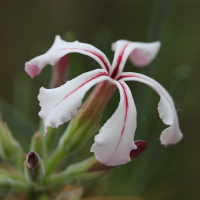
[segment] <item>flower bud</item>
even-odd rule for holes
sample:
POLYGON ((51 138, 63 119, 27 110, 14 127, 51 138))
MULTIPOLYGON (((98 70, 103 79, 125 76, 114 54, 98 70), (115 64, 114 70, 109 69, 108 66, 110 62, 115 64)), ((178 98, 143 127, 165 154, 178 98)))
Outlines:
POLYGON ((35 171, 38 167, 40 163, 40 160, 38 156, 35 152, 30 152, 27 156, 27 157, 26 161, 29 168, 33 171, 35 171))
POLYGON ((30 152, 27 156, 26 161, 24 163, 24 170, 26 179, 30 182, 31 182, 42 181, 40 180, 44 177, 45 171, 44 166, 42 161, 39 157, 35 152, 30 152))

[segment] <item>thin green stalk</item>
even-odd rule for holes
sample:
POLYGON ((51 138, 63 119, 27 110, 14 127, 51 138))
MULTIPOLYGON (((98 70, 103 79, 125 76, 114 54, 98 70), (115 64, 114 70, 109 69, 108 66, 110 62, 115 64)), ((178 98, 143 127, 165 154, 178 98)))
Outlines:
POLYGON ((68 153, 64 150, 66 149, 61 148, 57 148, 54 152, 52 156, 50 158, 48 163, 46 167, 46 175, 47 177, 60 162, 67 154, 68 153))
POLYGON ((116 85, 113 84, 108 81, 103 81, 97 85, 93 91, 83 105, 78 111, 77 115, 72 119, 66 130, 62 136, 59 141, 58 147, 50 158, 47 165, 47 171, 46 175, 49 175, 64 157, 66 157, 71 153, 73 153, 81 148, 90 137, 95 133, 98 128, 99 119, 100 119, 105 108, 116 89, 116 85))

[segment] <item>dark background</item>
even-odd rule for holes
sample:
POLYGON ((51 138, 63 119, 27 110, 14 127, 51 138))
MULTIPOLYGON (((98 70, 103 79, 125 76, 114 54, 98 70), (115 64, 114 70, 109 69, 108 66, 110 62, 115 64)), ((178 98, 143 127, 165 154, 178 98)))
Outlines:
MULTIPOLYGON (((64 36, 67 31, 72 31, 76 34, 79 41, 95 45, 100 48, 104 40, 111 42, 121 39, 146 42, 161 40, 162 45, 161 50, 153 64, 145 69, 138 69, 132 66, 129 61, 124 71, 134 71, 147 74, 161 83, 171 94, 175 100, 176 107, 178 111, 181 129, 184 135, 183 141, 169 148, 170 151, 163 147, 164 153, 160 156, 153 155, 150 159, 147 152, 144 156, 149 160, 135 167, 134 163, 116 169, 111 177, 97 184, 90 196, 106 195, 111 196, 124 196, 137 195, 155 199, 165 199, 196 200, 200 199, 200 164, 199 153, 200 131, 199 124, 200 106, 199 102, 200 66, 200 1, 194 0, 164 0, 81 0, 59 0, 55 1, 39 0, 30 1, 14 0, 0 1, 0 97, 11 105, 35 125, 39 120, 37 115, 39 108, 37 97, 38 91, 41 86, 47 87, 50 80, 50 69, 44 69, 41 75, 32 80, 28 76, 24 70, 24 63, 34 57, 43 53, 52 45, 55 35, 64 36), (145 174, 153 174, 150 178, 145 174), (145 182, 149 183, 144 187, 145 182), (130 175, 134 172, 134 176, 130 175)), ((159 146, 159 134, 151 137, 156 127, 147 121, 154 119, 157 123, 158 116, 155 108, 159 100, 156 94, 150 92, 147 88, 134 83, 130 83, 139 113, 138 118, 139 123, 137 131, 137 139, 143 139, 149 141, 149 148, 145 151, 150 151, 155 142, 159 146), (149 106, 149 98, 145 98, 140 102, 141 95, 147 92, 157 102, 149 106), (147 127, 148 136, 139 136, 143 130, 143 126, 147 127), (146 105, 152 111, 152 115, 143 110, 146 105)), ((85 70, 94 69, 94 61, 86 60, 92 66, 86 66, 85 70)))

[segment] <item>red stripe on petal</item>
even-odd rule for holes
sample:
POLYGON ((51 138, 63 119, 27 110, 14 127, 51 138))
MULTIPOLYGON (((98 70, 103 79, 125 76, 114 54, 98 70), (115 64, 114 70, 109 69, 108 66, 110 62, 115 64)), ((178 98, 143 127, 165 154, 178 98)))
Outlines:
POLYGON ((86 81, 82 84, 67 95, 57 104, 53 107, 55 108, 56 107, 69 96, 76 91, 82 87, 86 84, 93 80, 102 76, 107 76, 109 75, 105 72, 101 72, 97 74, 97 75, 86 81))
POLYGON ((121 134, 120 139, 115 150, 115 152, 118 148, 122 138, 125 128, 125 126, 127 118, 128 106, 129 106, 128 99, 126 92, 126 87, 123 83, 119 82, 122 87, 124 93, 125 101, 125 115, 123 127, 121 134))
MULTIPOLYGON (((153 83, 152 83, 147 79, 139 75, 131 74, 125 74, 127 75, 122 75, 116 80, 118 81, 124 78, 139 78, 144 80, 154 85, 153 83)), ((165 95, 162 91, 163 90, 160 90, 156 85, 155 88, 156 86, 159 91, 166 99, 172 108, 173 110, 173 106, 170 101, 165 95)), ((154 88, 150 86, 153 90, 154 88)))
POLYGON ((106 61, 103 57, 103 55, 102 57, 99 53, 90 51, 88 50, 76 48, 61 48, 63 49, 58 49, 53 51, 67 50, 71 49, 75 50, 79 50, 87 52, 92 54, 98 57, 103 63, 108 73, 109 73, 109 69, 110 69, 106 61))
POLYGON ((113 79, 118 75, 119 71, 119 67, 122 61, 125 50, 129 44, 129 43, 125 45, 123 49, 119 55, 119 57, 118 57, 116 66, 112 73, 111 78, 113 78, 113 79))
POLYGON ((138 78, 142 78, 138 75, 122 75, 118 77, 117 81, 121 80, 119 79, 128 78, 134 78, 132 77, 138 78))

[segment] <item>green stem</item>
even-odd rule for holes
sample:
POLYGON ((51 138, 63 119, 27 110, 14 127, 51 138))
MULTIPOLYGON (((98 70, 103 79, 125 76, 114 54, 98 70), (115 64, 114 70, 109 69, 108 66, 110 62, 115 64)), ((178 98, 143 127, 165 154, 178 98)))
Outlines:
POLYGON ((59 162, 64 158, 67 153, 64 148, 57 148, 54 152, 52 156, 51 156, 49 161, 46 167, 46 176, 50 174, 59 162))
POLYGON ((60 161, 70 153, 74 152, 82 147, 90 136, 97 130, 98 126, 98 122, 104 110, 110 99, 114 93, 117 87, 115 84, 111 83, 108 81, 103 81, 97 85, 86 101, 83 105, 78 111, 77 115, 71 121, 67 129, 63 135, 60 139, 58 147, 50 158, 48 163, 47 166, 47 171, 46 175, 49 175, 60 161))

